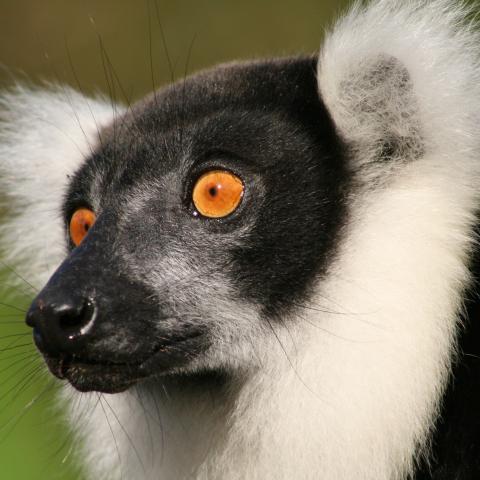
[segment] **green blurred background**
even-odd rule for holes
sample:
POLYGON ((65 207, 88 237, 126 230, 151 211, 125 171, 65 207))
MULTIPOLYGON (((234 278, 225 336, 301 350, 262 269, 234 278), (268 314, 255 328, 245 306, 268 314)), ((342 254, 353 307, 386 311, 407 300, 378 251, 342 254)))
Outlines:
MULTIPOLYGON (((234 59, 311 52, 318 48, 325 28, 347 2, 318 0, 261 1, 179 0, 174 1, 132 0, 0 0, 0 86, 6 86, 16 79, 35 82, 50 81, 66 83, 89 93, 110 91, 103 63, 108 63, 114 68, 116 80, 128 99, 135 100, 156 87, 203 67, 234 59), (169 61, 174 72, 170 72, 169 61)), ((23 317, 33 291, 24 283, 21 291, 12 288, 13 295, 2 295, 0 311, 0 480, 82 479, 80 468, 74 467, 71 454, 76 447, 55 406, 52 384, 31 344, 31 334, 23 325, 23 317)), ((125 101, 117 83, 115 90, 119 100, 125 101)), ((19 272, 27 281, 29 272, 19 272)))

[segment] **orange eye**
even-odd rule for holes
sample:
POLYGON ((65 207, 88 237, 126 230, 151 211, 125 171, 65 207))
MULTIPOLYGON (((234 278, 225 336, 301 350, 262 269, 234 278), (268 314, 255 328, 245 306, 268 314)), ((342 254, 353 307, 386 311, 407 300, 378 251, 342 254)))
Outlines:
POLYGON ((93 225, 95 223, 96 217, 95 213, 91 210, 86 208, 80 208, 75 211, 71 218, 69 227, 71 240, 76 247, 83 241, 89 230, 93 225))
POLYGON ((194 187, 192 196, 194 205, 198 212, 205 217, 214 218, 219 218, 227 216, 235 210, 240 203, 243 196, 244 186, 240 178, 233 174, 227 171, 217 170, 213 170, 202 175, 197 181, 194 187))

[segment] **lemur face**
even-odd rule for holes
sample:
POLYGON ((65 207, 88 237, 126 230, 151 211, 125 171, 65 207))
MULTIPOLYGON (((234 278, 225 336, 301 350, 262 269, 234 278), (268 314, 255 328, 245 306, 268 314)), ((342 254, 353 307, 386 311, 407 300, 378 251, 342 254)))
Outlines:
POLYGON ((295 309, 295 305, 305 299, 327 266, 344 213, 342 195, 347 177, 340 144, 328 114, 317 92, 315 57, 224 66, 182 81, 133 106, 106 131, 101 133, 98 144, 70 182, 63 209, 69 254, 32 305, 27 320, 34 329, 34 338, 52 372, 82 391, 120 392, 142 378, 160 374, 189 373, 200 370, 223 369, 238 363, 235 352, 246 348, 255 336, 272 335, 271 324, 295 309), (82 227, 91 227, 84 238, 74 238, 82 227), (85 210, 90 217, 77 219, 85 210), (201 208, 203 199, 212 207, 201 208))

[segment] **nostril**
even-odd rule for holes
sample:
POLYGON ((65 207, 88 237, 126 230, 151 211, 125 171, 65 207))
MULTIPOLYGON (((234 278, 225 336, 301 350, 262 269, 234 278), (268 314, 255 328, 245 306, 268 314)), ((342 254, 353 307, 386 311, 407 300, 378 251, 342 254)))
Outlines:
POLYGON ((78 325, 82 323, 82 315, 77 315, 75 311, 74 313, 73 311, 71 312, 62 313, 62 314, 58 316, 58 323, 61 328, 66 329, 77 327, 78 325))
POLYGON ((72 303, 59 305, 54 308, 54 315, 57 319, 58 326, 62 331, 70 332, 74 331, 81 334, 86 333, 86 332, 93 322, 96 310, 93 301, 88 299, 84 299, 75 304, 72 303))

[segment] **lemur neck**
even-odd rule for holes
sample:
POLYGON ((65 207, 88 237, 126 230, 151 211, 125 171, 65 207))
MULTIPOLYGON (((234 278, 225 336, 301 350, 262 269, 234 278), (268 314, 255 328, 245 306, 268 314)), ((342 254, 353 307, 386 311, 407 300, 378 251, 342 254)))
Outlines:
POLYGON ((305 339, 282 337, 275 347, 270 345, 260 367, 241 374, 216 374, 158 379, 141 385, 124 394, 107 396, 109 425, 99 405, 87 433, 87 448, 100 444, 110 451, 90 451, 91 463, 96 467, 95 478, 115 470, 125 478, 218 480, 263 479, 287 480, 291 478, 337 480, 394 480, 404 478, 412 471, 415 459, 435 411, 435 395, 431 394, 423 401, 418 389, 426 388, 424 379, 405 373, 400 361, 406 353, 404 341, 398 346, 398 331, 379 328, 376 322, 363 321, 356 315, 308 320, 314 324, 305 339), (381 362, 390 364, 390 378, 381 362), (112 446, 112 430, 119 453, 112 446), (109 463, 95 461, 107 457, 109 463), (109 413, 110 406, 117 416, 109 413))

